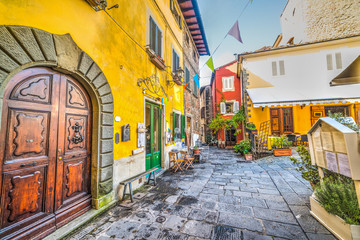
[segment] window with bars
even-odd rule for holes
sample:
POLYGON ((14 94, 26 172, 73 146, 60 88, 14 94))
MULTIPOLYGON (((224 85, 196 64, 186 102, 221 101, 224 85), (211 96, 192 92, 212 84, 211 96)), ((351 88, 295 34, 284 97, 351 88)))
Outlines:
POLYGON ((179 56, 173 48, 172 53, 172 71, 175 72, 180 68, 180 60, 179 56))
POLYGON ((156 24, 152 17, 150 17, 150 42, 149 46, 160 58, 162 54, 162 33, 160 29, 156 24))

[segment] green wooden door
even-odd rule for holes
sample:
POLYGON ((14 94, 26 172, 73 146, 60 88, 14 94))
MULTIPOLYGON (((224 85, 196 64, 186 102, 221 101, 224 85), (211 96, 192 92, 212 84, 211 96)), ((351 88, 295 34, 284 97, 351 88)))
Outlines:
POLYGON ((150 169, 154 167, 161 167, 161 114, 160 107, 161 106, 146 102, 146 111, 145 115, 146 119, 145 123, 147 131, 146 134, 146 170, 150 169))

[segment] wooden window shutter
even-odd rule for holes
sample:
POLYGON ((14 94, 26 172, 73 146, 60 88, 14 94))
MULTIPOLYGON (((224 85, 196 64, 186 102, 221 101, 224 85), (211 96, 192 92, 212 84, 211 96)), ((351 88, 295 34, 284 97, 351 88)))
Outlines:
POLYGON ((185 129, 185 115, 181 115, 181 138, 185 138, 186 134, 185 129))
POLYGON ((155 28, 156 28, 155 24, 152 18, 150 16, 150 49, 151 49, 156 52, 155 46, 156 32, 155 28))
POLYGON ((279 65, 280 75, 285 75, 285 69, 284 62, 282 59, 280 62, 279 60, 279 65))
POLYGON ((221 114, 225 114, 226 112, 226 106, 225 102, 221 102, 220 105, 220 112, 221 114))
POLYGON ((172 70, 174 73, 176 69, 175 65, 176 67, 176 61, 175 50, 174 49, 172 50, 173 62, 172 70))
POLYGON ((270 113, 271 127, 272 134, 275 134, 280 135, 281 132, 280 129, 281 120, 280 115, 280 109, 270 109, 270 113))
POLYGON ((236 113, 239 111, 239 102, 237 101, 236 100, 233 104, 233 112, 236 113))
POLYGON ((329 70, 333 70, 332 55, 331 54, 327 54, 326 56, 327 62, 327 69, 329 70))
POLYGON ((157 28, 157 53, 161 58, 162 50, 162 34, 159 28, 157 28))
POLYGON ((335 53, 336 68, 339 69, 343 68, 342 67, 342 64, 341 53, 339 52, 337 53, 335 53))
POLYGON ((277 76, 277 65, 275 61, 273 61, 272 64, 272 76, 277 76))
POLYGON ((177 113, 173 112, 173 129, 172 133, 173 135, 173 142, 175 139, 175 135, 176 121, 176 114, 177 113))
POLYGON ((233 77, 229 78, 228 82, 229 80, 229 86, 230 84, 229 89, 232 89, 233 91, 234 87, 234 77, 233 77))

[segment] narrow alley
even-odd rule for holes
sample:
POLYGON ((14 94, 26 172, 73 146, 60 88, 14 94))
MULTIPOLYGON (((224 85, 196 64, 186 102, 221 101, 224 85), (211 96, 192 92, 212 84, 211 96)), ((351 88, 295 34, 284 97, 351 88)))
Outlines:
POLYGON ((275 157, 271 156, 251 162, 244 161, 241 157, 232 151, 210 147, 210 151, 205 153, 205 158, 202 163, 196 164, 194 169, 183 172, 174 173, 167 171, 158 178, 158 183, 156 187, 151 187, 137 194, 138 198, 132 207, 128 208, 118 205, 89 223, 66 239, 159 239, 245 239, 267 240, 274 239, 335 239, 325 228, 309 214, 309 196, 313 193, 307 181, 303 180, 290 161, 289 157, 275 157))

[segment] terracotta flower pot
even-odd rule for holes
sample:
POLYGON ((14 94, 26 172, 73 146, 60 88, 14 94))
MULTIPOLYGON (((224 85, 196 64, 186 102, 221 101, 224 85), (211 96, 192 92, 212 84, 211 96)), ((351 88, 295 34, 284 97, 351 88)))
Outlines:
POLYGON ((194 154, 199 154, 199 149, 194 149, 194 154))
POLYGON ((292 151, 289 147, 289 149, 273 149, 273 152, 274 156, 290 156, 292 155, 292 151))
POLYGON ((253 160, 252 154, 245 154, 245 160, 253 160))

